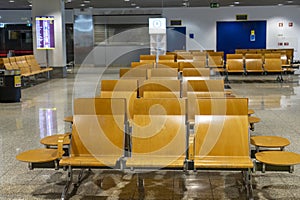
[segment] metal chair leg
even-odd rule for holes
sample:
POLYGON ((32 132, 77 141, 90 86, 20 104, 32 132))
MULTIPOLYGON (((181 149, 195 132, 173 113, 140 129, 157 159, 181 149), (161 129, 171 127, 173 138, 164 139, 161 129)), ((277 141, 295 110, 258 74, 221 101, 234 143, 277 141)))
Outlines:
POLYGON ((72 168, 70 165, 68 168, 68 173, 67 182, 64 188, 61 198, 61 200, 65 200, 67 196, 67 193, 72 182, 73 176, 72 168))

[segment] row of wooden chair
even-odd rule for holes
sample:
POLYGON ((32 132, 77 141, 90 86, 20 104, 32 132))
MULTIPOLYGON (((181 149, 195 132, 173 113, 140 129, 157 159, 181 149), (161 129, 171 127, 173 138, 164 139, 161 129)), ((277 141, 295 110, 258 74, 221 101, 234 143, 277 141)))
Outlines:
POLYGON ((245 57, 245 55, 250 53, 251 54, 262 54, 262 55, 266 54, 275 53, 279 53, 281 56, 281 60, 283 65, 289 65, 294 62, 293 61, 294 49, 292 48, 290 49, 236 49, 235 52, 237 54, 243 54, 245 57))
MULTIPOLYGON (((237 170, 243 172, 248 193, 250 196, 252 191, 251 178, 251 171, 253 164, 249 154, 250 150, 248 127, 248 102, 246 98, 216 99, 197 99, 195 107, 194 128, 193 134, 189 131, 186 116, 186 104, 184 99, 172 98, 153 99, 139 98, 133 104, 133 118, 128 121, 126 100, 121 98, 83 98, 74 100, 74 119, 71 137, 70 156, 63 158, 63 138, 68 136, 61 137, 58 142, 58 149, 52 151, 53 160, 59 160, 59 167, 68 167, 68 180, 62 196, 64 199, 72 180, 74 168, 87 168, 110 167, 120 169, 136 170, 155 169, 197 169, 237 170), (124 139, 129 135, 129 140, 124 139)), ((50 152, 41 154, 39 150, 21 153, 17 157, 20 161, 31 162, 38 156, 42 157, 50 152)))
POLYGON ((180 72, 181 71, 185 62, 192 63, 190 62, 194 63, 195 67, 199 68, 203 68, 207 67, 221 70, 224 66, 224 52, 192 52, 194 53, 188 52, 170 52, 166 55, 159 55, 157 59, 156 55, 140 55, 140 61, 138 62, 133 62, 130 67, 136 67, 144 64, 147 63, 153 64, 155 68, 156 63, 159 63, 157 64, 157 68, 162 67, 166 63, 170 63, 177 62, 178 67, 173 66, 177 64, 168 64, 171 66, 169 67, 178 68, 180 72))
POLYGON ((244 74, 256 72, 254 73, 277 73, 279 74, 278 79, 278 80, 282 81, 283 80, 282 75, 287 69, 282 68, 282 63, 281 59, 280 54, 276 53, 271 53, 269 54, 265 54, 263 59, 262 54, 246 54, 244 57, 243 54, 227 54, 226 57, 227 57, 226 62, 226 71, 229 73, 242 73, 244 74))
MULTIPOLYGON (((116 89, 118 90, 119 85, 123 84, 122 88, 125 86, 128 79, 132 79, 135 84, 131 86, 126 86, 131 91, 138 91, 138 97, 144 97, 145 92, 159 92, 157 93, 166 92, 173 92, 174 95, 178 97, 187 97, 187 92, 222 92, 230 94, 231 93, 230 89, 225 91, 225 85, 223 79, 209 79, 209 77, 205 77, 197 76, 199 77, 189 76, 184 76, 182 80, 169 79, 169 77, 160 76, 157 78, 152 77, 151 79, 146 80, 145 77, 135 76, 133 76, 137 74, 124 76, 118 81, 116 81, 118 87, 116 89), (138 79, 138 85, 136 86, 137 81, 138 79)), ((109 82, 109 80, 103 80, 102 83, 105 83, 101 86, 106 88, 105 84, 109 82)))
POLYGON ((165 67, 157 68, 152 68, 152 64, 141 65, 140 67, 132 68, 121 68, 119 72, 120 79, 121 78, 140 77, 140 79, 162 79, 160 78, 169 79, 175 79, 182 80, 184 76, 185 77, 197 76, 198 77, 210 77, 211 73, 210 69, 206 68, 192 68, 194 67, 193 63, 184 63, 187 64, 192 64, 190 65, 184 65, 188 68, 183 68, 182 71, 178 72, 178 69, 170 67, 167 65, 162 65, 165 67))
POLYGON ((21 76, 23 77, 27 77, 32 76, 43 73, 48 73, 54 69, 52 68, 42 68, 36 60, 34 56, 35 55, 28 55, 24 56, 18 56, 7 58, 1 58, 3 64, 3 68, 7 70, 20 70, 21 76))

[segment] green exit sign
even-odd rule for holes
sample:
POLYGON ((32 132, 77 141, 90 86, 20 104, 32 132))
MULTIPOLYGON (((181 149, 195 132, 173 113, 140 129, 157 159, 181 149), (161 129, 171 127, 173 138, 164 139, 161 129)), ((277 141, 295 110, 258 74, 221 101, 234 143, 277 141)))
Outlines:
POLYGON ((219 3, 217 2, 214 2, 210 3, 210 8, 219 8, 219 3))

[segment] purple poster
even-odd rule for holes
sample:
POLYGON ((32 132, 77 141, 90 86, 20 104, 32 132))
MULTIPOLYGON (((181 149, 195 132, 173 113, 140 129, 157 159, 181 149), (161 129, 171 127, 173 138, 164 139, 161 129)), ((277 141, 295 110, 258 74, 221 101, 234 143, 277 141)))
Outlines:
POLYGON ((55 48, 54 29, 54 17, 52 16, 40 16, 36 17, 36 31, 37 45, 37 49, 53 49, 55 48))

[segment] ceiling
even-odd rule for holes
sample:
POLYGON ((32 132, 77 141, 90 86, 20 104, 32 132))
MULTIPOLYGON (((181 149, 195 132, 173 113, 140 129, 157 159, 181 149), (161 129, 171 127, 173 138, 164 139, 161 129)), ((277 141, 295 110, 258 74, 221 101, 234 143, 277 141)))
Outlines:
MULTIPOLYGON (((153 8, 176 7, 209 7, 210 3, 214 2, 218 2, 220 7, 237 6, 235 7, 242 6, 273 6, 300 5, 300 0, 261 0, 257 1, 253 0, 64 0, 66 9, 82 8, 86 7, 101 8, 153 8)), ((31 6, 31 0, 0 0, 0 9, 31 9, 30 4, 31 6)))

